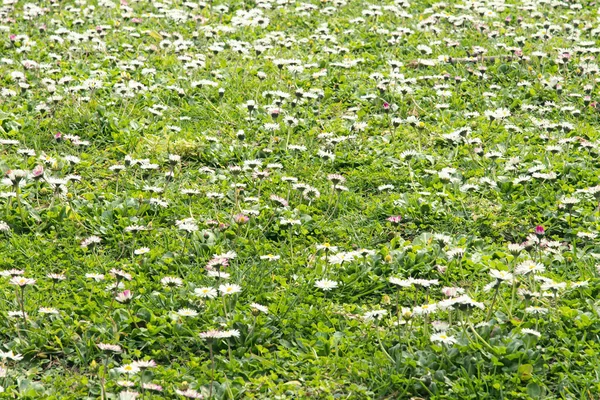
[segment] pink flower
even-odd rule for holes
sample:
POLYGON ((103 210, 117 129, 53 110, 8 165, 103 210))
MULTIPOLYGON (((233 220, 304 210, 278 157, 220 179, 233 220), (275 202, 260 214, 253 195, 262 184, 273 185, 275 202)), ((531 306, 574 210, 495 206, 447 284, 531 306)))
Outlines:
POLYGON ((402 217, 398 215, 399 216, 391 216, 387 218, 387 222, 388 221, 392 223, 397 224, 401 222, 402 218, 402 217))
POLYGON ((247 216, 243 214, 238 214, 234 216, 234 221, 238 224, 242 225, 247 223, 248 222, 250 218, 247 216))
POLYGON ((38 179, 42 178, 44 173, 44 169, 42 165, 38 165, 33 169, 32 174, 32 178, 34 179, 38 179))
POLYGON ((539 225, 535 227, 535 234, 538 236, 543 236, 545 234, 545 230, 543 226, 539 225))
POLYGON ((122 303, 126 303, 130 301, 133 297, 133 293, 129 290, 126 290, 121 293, 120 293, 116 296, 116 300, 122 303))

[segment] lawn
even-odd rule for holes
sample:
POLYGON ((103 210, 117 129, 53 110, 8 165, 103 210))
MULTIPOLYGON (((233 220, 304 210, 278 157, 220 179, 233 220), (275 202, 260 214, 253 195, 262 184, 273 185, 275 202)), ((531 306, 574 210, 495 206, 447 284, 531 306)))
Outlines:
POLYGON ((593 1, 471 1, 247 0, 181 1, 111 0, 4 0, 0 12, 0 399, 30 399, 575 399, 600 399, 600 88, 600 5, 593 1))

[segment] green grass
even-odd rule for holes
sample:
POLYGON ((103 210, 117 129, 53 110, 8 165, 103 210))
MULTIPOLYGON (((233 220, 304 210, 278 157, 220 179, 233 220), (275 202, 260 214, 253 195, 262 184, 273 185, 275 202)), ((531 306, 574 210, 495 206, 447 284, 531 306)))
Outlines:
POLYGON ((6 3, 0 14, 0 163, 4 179, 0 199, 0 398, 89 399, 169 398, 262 399, 314 398, 323 399, 595 399, 600 389, 598 370, 600 343, 598 208, 598 76, 596 69, 598 5, 590 4, 507 2, 465 3, 322 1, 107 2, 6 3), (486 49, 485 58, 470 60, 477 46, 486 49), (199 289, 215 289, 215 298, 197 296, 199 289), (239 285, 241 291, 223 296, 227 284, 239 285), (90 237, 100 238, 98 243, 81 246, 90 237), (537 272, 520 274, 533 263, 537 272), (118 351, 107 350, 103 344, 119 345, 118 351), (167 285, 165 276, 181 279, 167 285), (42 166, 43 176, 31 175, 42 166))

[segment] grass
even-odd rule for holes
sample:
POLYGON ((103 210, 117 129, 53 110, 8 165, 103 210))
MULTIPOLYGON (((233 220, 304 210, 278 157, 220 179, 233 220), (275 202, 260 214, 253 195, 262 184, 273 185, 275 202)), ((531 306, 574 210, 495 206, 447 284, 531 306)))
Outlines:
POLYGON ((6 2, 0 14, 0 165, 3 177, 0 199, 0 397, 59 399, 247 398, 466 399, 594 399, 598 394, 599 308, 598 192, 598 12, 596 4, 506 2, 464 3, 330 1, 90 2, 44 2, 6 2))

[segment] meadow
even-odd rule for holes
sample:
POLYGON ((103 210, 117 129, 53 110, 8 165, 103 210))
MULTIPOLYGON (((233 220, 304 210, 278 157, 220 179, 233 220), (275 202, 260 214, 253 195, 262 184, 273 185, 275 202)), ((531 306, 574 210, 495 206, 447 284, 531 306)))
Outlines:
POLYGON ((600 399, 600 178, 600 69, 600 4, 594 1, 508 0, 435 2, 428 0, 234 0, 194 1, 168 0, 3 0, 0 10, 0 396, 7 399, 499 399, 600 399))

